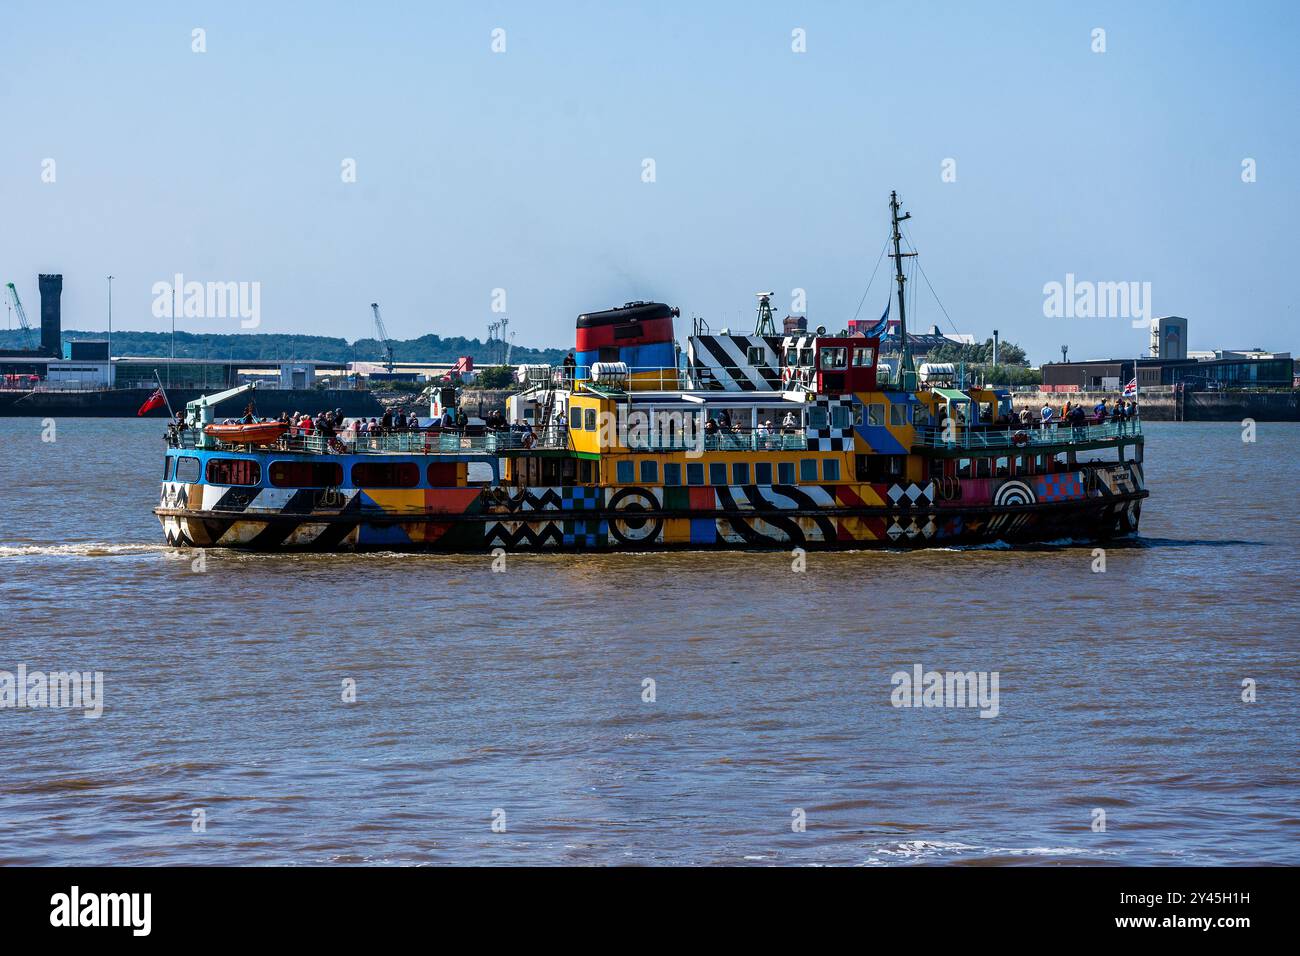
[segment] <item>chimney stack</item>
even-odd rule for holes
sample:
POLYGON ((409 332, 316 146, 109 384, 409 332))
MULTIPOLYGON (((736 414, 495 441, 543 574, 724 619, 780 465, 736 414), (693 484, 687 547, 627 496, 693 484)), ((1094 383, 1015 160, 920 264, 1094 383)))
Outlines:
POLYGON ((62 357, 61 340, 61 306, 62 274, 40 274, 38 280, 39 290, 41 298, 41 351, 48 356, 56 359, 62 357))

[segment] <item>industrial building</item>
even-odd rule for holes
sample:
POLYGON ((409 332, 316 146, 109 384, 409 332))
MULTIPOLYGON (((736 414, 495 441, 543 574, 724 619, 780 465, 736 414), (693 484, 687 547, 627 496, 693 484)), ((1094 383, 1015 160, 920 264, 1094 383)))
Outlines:
POLYGON ((1256 388, 1292 388, 1294 380, 1294 365, 1290 352, 1271 352, 1255 349, 1188 353, 1187 344, 1188 319, 1177 316, 1166 316, 1151 320, 1151 357, 1102 359, 1043 364, 1042 369, 1044 391, 1116 390, 1133 380, 1135 363, 1139 388, 1180 385, 1193 390, 1256 388))

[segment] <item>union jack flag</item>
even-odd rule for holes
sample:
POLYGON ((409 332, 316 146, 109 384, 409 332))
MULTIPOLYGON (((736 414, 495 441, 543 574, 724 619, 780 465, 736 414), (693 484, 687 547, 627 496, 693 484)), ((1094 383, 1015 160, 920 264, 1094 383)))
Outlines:
POLYGON ((1123 397, 1129 397, 1137 395, 1137 379, 1133 378, 1129 383, 1124 386, 1123 393, 1123 397))

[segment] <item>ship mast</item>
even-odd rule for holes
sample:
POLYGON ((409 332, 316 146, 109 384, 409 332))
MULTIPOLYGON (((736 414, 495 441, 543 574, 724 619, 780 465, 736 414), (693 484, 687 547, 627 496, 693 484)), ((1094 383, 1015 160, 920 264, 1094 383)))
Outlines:
POLYGON ((901 241, 900 224, 912 217, 910 213, 899 215, 900 204, 896 191, 891 191, 890 207, 891 211, 892 239, 894 251, 891 255, 896 264, 896 279, 898 287, 898 307, 901 355, 899 373, 899 384, 902 385, 904 372, 914 372, 907 330, 905 311, 905 278, 901 258, 915 256, 915 252, 905 253, 901 251, 901 241))

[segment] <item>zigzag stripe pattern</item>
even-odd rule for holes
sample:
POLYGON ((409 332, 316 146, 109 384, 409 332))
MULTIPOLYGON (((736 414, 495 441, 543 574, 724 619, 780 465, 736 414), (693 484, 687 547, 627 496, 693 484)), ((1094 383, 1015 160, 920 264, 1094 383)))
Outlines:
POLYGON ((564 533, 556 522, 547 521, 538 529, 526 522, 494 522, 485 529, 485 541, 490 546, 495 545, 516 548, 523 544, 533 547, 537 547, 547 544, 563 545, 564 533))

